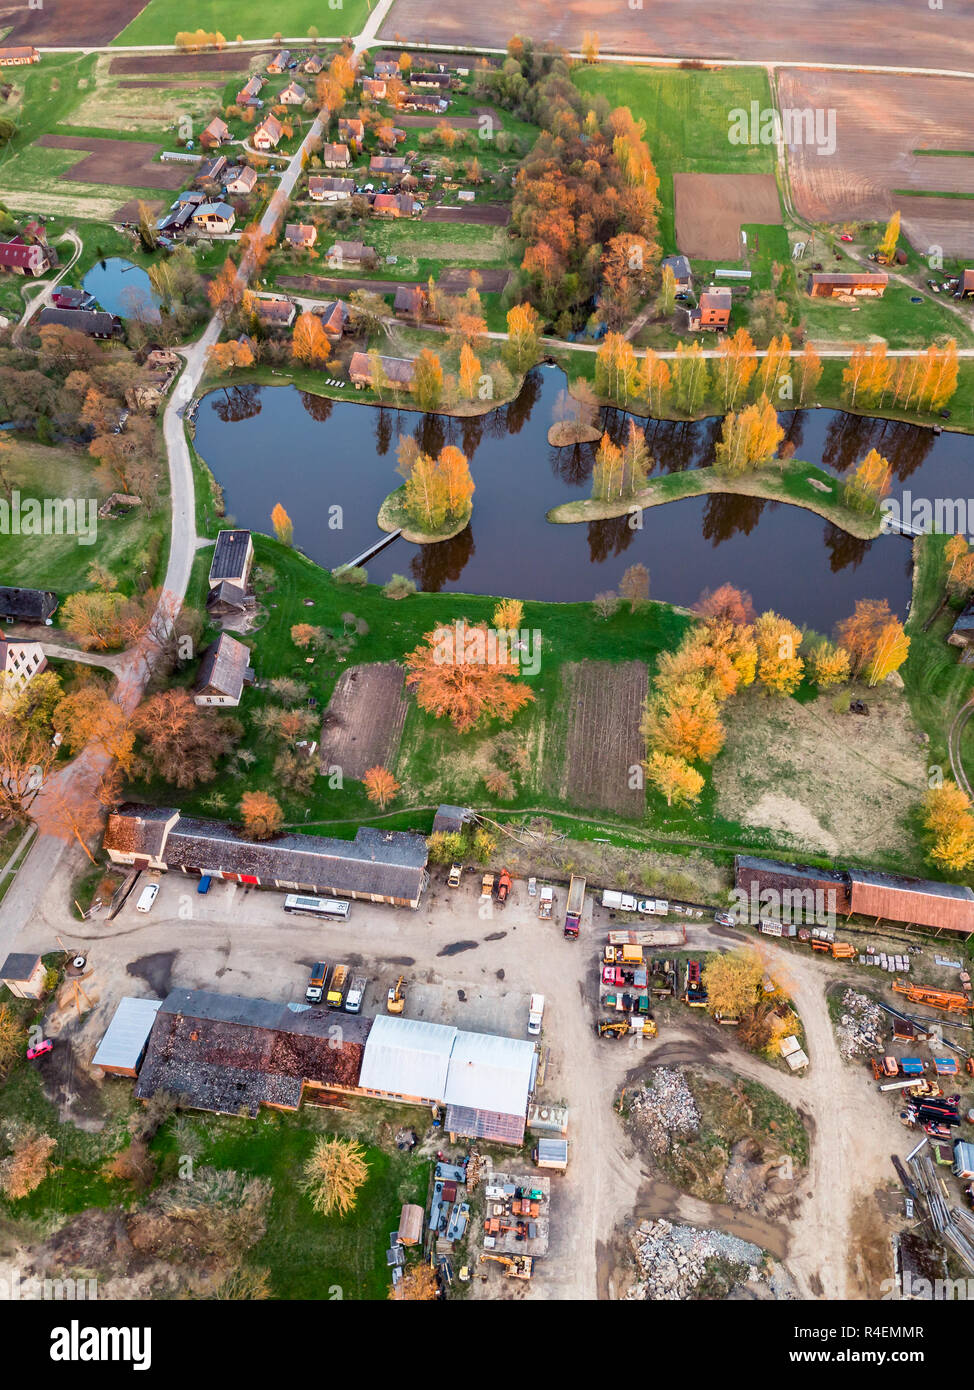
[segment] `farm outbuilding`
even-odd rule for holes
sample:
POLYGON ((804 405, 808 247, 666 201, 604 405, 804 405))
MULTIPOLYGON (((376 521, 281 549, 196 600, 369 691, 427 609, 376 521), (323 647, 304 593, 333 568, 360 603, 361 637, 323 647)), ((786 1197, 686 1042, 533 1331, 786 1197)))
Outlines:
POLYGON ((368 1094, 427 1104, 442 1102, 445 1094, 449 1061, 457 1033, 455 1027, 414 1019, 381 1015, 376 1017, 367 1047, 360 1078, 360 1088, 368 1094))
POLYGON ((842 872, 739 854, 735 859, 735 886, 739 894, 745 894, 749 920, 756 921, 763 906, 772 916, 789 921, 811 920, 826 913, 845 914, 852 909, 847 875, 842 872), (762 894, 769 895, 762 901, 762 894))
POLYGON ((102 1038, 92 1060, 92 1065, 100 1068, 105 1074, 133 1078, 137 1077, 157 1014, 162 1005, 161 1000, 123 996, 117 1007, 108 1028, 102 1038))
POLYGON ((408 1246, 418 1245, 422 1240, 424 1221, 424 1208, 417 1203, 408 1203, 403 1205, 399 1221, 398 1234, 399 1243, 408 1246))
POLYGON ((886 874, 852 870, 848 875, 851 893, 851 912, 877 921, 886 920, 924 928, 939 934, 944 930, 969 936, 974 933, 974 893, 969 886, 942 883, 886 874))
POLYGON ((953 1173, 958 1177, 965 1180, 974 1178, 974 1143, 959 1140, 954 1143, 953 1173))
POLYGON ((811 297, 869 296, 882 297, 888 284, 888 275, 883 272, 863 272, 846 273, 816 273, 809 276, 807 291, 811 297))
POLYGON ((0 971, 0 986, 6 986, 15 997, 27 999, 39 999, 43 996, 46 971, 41 956, 33 953, 9 953, 0 971))

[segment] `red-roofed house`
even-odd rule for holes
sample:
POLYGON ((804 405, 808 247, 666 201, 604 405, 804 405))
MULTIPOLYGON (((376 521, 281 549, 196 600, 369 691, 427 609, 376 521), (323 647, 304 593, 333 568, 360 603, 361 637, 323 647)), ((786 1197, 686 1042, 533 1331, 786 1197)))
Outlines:
POLYGON ((51 267, 51 256, 47 247, 39 244, 28 244, 19 236, 7 242, 0 243, 0 270, 7 271, 22 275, 36 276, 44 274, 51 267))

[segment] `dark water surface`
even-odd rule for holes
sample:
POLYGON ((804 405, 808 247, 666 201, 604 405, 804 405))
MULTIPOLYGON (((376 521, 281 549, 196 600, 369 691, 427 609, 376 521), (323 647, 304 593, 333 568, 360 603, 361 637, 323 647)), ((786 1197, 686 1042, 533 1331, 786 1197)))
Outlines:
POLYGON ((159 298, 152 289, 152 284, 146 271, 123 258, 111 257, 98 262, 83 276, 82 287, 95 298, 101 310, 125 318, 143 318, 148 321, 158 319, 159 298))
MULTIPOLYGON (((885 598, 905 618, 910 596, 911 543, 897 534, 859 542, 812 513, 788 504, 718 495, 686 499, 644 511, 641 530, 632 530, 627 519, 558 526, 545 521, 546 510, 559 503, 589 496, 595 445, 555 450, 546 437, 565 378, 557 368, 538 368, 529 375, 518 399, 488 415, 465 420, 326 400, 289 387, 230 386, 208 393, 199 411, 195 444, 225 491, 227 512, 242 526, 269 532, 271 508, 281 501, 294 523, 295 544, 326 568, 350 561, 377 538, 376 513, 383 498, 403 481, 395 471, 398 435, 411 433, 433 455, 448 441, 467 453, 476 485, 473 516, 468 529, 450 541, 420 548, 398 539, 367 564, 370 580, 383 582, 396 572, 410 575, 421 588, 561 601, 586 600, 617 585, 626 567, 639 560, 649 568, 653 597, 679 604, 692 604, 703 590, 728 581, 751 592, 759 610, 768 607, 825 632, 852 610, 858 597, 885 598)), ((795 455, 843 475, 874 446, 890 460, 894 471, 893 496, 974 498, 974 439, 889 421, 818 409, 781 415, 795 455)), ((696 422, 642 421, 658 474, 711 464, 720 419, 696 422)), ((613 437, 622 438, 629 418, 624 411, 607 409, 601 422, 613 437)))

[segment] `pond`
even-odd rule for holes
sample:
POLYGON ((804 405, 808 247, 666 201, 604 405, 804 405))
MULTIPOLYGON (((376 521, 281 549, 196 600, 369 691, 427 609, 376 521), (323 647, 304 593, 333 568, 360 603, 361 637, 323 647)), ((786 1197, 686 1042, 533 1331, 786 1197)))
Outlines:
POLYGON ((160 300, 154 292, 147 272, 123 258, 112 257, 98 262, 85 275, 82 282, 84 290, 93 295, 103 311, 125 318, 139 318, 152 321, 159 319, 158 307, 160 300))
MULTIPOLYGON (((195 445, 224 489, 227 511, 241 526, 269 532, 271 509, 280 501, 294 521, 294 543, 325 568, 347 563, 378 538, 375 516, 382 499, 403 481, 395 471, 398 435, 410 433, 434 455, 447 442, 458 444, 469 460, 476 485, 472 523, 453 540, 419 548, 398 538, 367 563, 370 580, 382 583, 395 572, 411 576, 420 588, 576 602, 617 586, 625 568, 639 560, 650 569, 652 597, 685 606, 726 580, 750 591, 759 610, 770 607, 798 622, 827 632, 863 598, 886 598, 894 611, 905 618, 911 594, 911 544, 903 535, 884 535, 871 542, 855 539, 811 512, 783 503, 720 494, 690 498, 645 510, 641 529, 631 529, 628 518, 570 525, 548 524, 544 514, 553 505, 589 495, 595 445, 553 449, 546 437, 565 378, 558 368, 539 368, 530 373, 517 400, 486 415, 465 419, 332 401, 288 387, 231 386, 208 393, 199 410, 195 445)), ((894 471, 893 496, 973 498, 972 439, 895 422, 818 409, 781 414, 794 454, 843 475, 874 446, 890 460, 894 471)), ((688 423, 641 419, 658 474, 712 463, 720 418, 688 423)), ((601 421, 612 437, 621 438, 629 418, 622 410, 606 409, 601 421)))

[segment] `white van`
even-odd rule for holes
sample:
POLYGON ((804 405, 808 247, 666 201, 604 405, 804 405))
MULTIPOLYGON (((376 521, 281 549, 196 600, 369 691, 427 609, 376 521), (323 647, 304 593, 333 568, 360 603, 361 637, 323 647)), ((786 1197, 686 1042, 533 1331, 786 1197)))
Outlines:
POLYGON ((136 905, 137 911, 144 913, 149 913, 159 891, 159 883, 151 883, 142 892, 136 905))
POLYGON ((537 1037, 541 1032, 545 1001, 545 997, 541 994, 532 994, 530 998, 528 1026, 528 1035, 537 1037))

